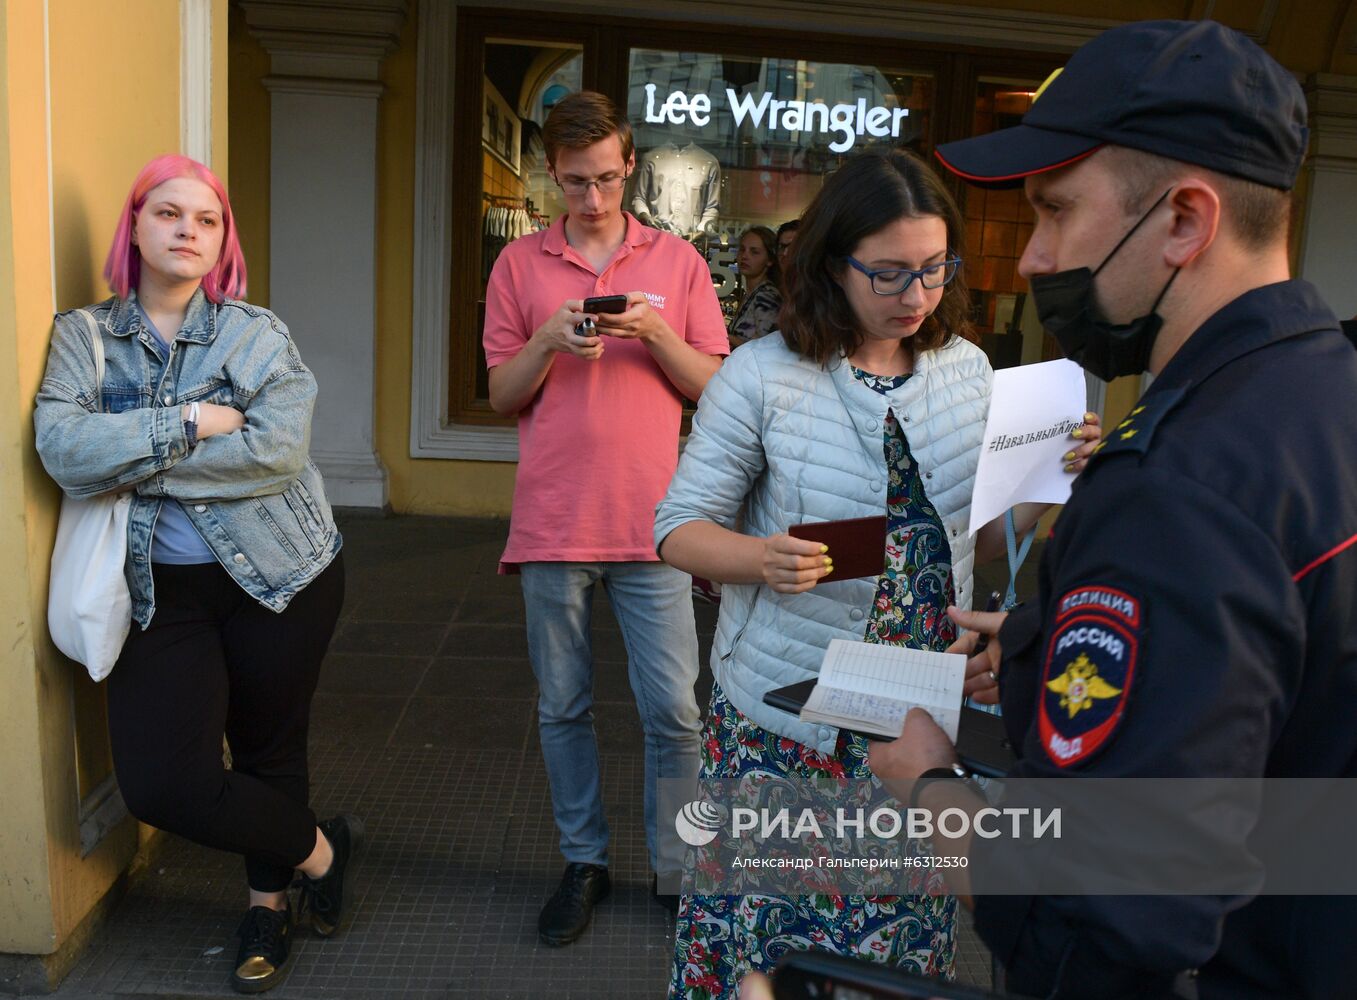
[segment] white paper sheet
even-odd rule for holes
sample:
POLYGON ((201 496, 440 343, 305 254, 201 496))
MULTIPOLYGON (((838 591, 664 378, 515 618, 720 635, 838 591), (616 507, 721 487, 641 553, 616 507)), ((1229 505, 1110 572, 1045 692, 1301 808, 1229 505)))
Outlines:
POLYGON ((970 534, 1020 502, 1064 503, 1070 495, 1073 476, 1063 471, 1062 456, 1078 443, 1069 433, 1080 425, 1086 408, 1086 380, 1082 369, 1072 361, 1060 360, 995 371, 993 391, 972 498, 970 534))
POLYGON ((966 658, 962 655, 835 639, 826 651, 818 681, 801 712, 802 720, 824 722, 890 737, 898 736, 910 707, 924 707, 955 743, 960 715, 966 658))

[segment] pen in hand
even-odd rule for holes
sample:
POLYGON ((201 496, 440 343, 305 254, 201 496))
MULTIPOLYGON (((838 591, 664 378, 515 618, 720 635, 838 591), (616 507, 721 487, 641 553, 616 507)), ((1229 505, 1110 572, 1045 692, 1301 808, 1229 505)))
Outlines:
MULTIPOLYGON (((997 591, 993 591, 990 595, 985 607, 985 613, 991 613, 999 610, 1002 599, 1001 594, 997 591)), ((979 655, 986 649, 989 639, 989 635, 982 632, 969 656, 973 657, 979 655)))

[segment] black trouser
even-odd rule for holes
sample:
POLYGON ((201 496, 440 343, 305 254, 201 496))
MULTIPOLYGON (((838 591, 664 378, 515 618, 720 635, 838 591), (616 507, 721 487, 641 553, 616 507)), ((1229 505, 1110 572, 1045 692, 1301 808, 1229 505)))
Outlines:
POLYGON ((309 807, 307 744, 310 705, 322 662, 342 605, 344 589, 343 559, 339 556, 279 614, 260 606, 218 564, 153 566, 156 610, 147 630, 134 624, 108 681, 110 736, 117 779, 130 812, 143 821, 207 846, 244 854, 249 888, 265 893, 288 887, 296 867, 314 850, 316 817, 309 807), (225 770, 222 757, 222 734, 229 740, 233 770, 225 770))

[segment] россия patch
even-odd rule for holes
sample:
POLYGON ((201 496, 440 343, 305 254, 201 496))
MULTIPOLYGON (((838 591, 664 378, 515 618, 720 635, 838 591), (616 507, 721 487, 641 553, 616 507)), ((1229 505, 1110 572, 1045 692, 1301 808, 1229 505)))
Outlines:
POLYGON ((1104 586, 1085 586, 1068 591, 1058 602, 1056 627, 1045 656, 1039 711, 1039 734, 1042 747, 1051 761, 1061 768, 1071 767, 1085 760, 1107 744, 1120 725, 1134 678, 1143 618, 1139 601, 1123 591, 1104 586))

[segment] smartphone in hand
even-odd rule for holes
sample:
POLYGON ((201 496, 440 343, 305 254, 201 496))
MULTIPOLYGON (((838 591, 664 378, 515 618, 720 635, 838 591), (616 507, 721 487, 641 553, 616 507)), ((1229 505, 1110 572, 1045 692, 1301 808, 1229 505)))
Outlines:
MULTIPOLYGON (((596 314, 616 314, 624 312, 628 307, 628 300, 626 295, 619 294, 606 296, 589 297, 584 300, 581 311, 585 313, 596 314)), ((578 336, 591 337, 600 335, 592 316, 577 326, 575 331, 578 336)))
POLYGON ((626 295, 620 294, 606 296, 590 297, 583 300, 582 312, 596 314, 618 314, 626 311, 628 307, 628 299, 626 295))

